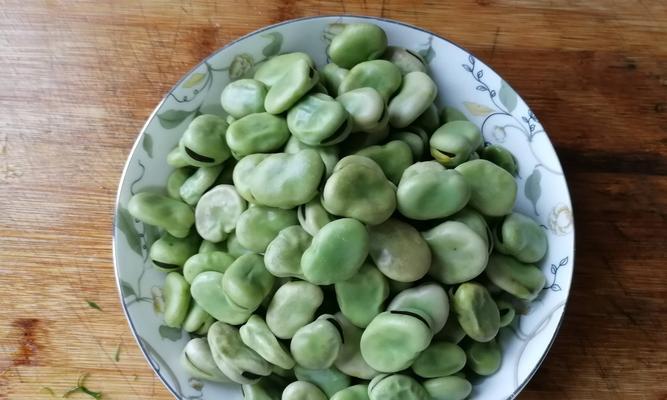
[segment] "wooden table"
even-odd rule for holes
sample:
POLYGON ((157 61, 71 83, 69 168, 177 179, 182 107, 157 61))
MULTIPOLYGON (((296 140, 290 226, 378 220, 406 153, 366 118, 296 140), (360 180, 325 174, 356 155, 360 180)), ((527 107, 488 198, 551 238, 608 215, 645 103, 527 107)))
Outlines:
POLYGON ((138 131, 164 93, 199 60, 232 39, 268 24, 296 17, 336 13, 379 15, 417 24, 464 45, 493 66, 524 96, 549 132, 564 165, 572 193, 577 227, 577 254, 573 289, 561 332, 544 365, 520 399, 667 399, 667 2, 660 0, 535 1, 525 0, 429 1, 384 0, 380 5, 364 1, 248 1, 238 6, 229 0, 169 2, 155 1, 0 1, 0 301, 0 399, 51 398, 44 386, 60 395, 86 371, 90 388, 103 391, 105 399, 171 399, 139 352, 120 308, 113 272, 110 237, 115 194, 122 167, 138 131), (90 307, 86 301, 95 301, 102 311, 90 307))

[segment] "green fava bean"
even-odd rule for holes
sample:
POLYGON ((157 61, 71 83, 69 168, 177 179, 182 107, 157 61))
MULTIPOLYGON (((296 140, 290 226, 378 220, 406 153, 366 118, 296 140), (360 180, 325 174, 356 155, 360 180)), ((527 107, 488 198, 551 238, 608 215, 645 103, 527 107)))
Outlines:
POLYGON ((358 64, 368 60, 373 60, 379 58, 385 51, 387 47, 387 37, 385 31, 376 25, 367 23, 353 23, 344 25, 343 29, 332 39, 327 51, 329 58, 336 64, 344 68, 351 68, 358 64))
POLYGON ((246 209, 247 205, 246 201, 242 198, 236 190, 233 185, 222 184, 216 186, 203 195, 196 206, 195 213, 195 223, 197 231, 203 238, 212 242, 219 242, 227 238, 228 234, 234 230, 240 216, 246 209))
POLYGON ((520 213, 515 212, 505 217, 496 229, 495 248, 501 253, 515 257, 518 260, 525 263, 530 263, 537 262, 545 256, 547 250, 548 242, 545 232, 534 220, 520 213))
MULTIPOLYGON (((191 333, 198 333, 206 334, 209 328, 215 321, 206 311, 193 301, 190 303, 190 308, 184 321, 182 326, 185 331, 191 333)), ((189 289, 188 291, 188 296, 190 296, 189 289)))
POLYGON ((284 284, 277 289, 268 307, 266 315, 266 323, 274 334, 281 339, 288 339, 292 338, 298 329, 304 326, 313 320, 315 311, 322 303, 324 298, 322 290, 316 285, 303 281, 292 281, 284 284))
POLYGON ((245 345, 254 350, 267 361, 282 368, 289 369, 293 368, 295 364, 294 360, 290 355, 286 348, 279 342, 261 317, 253 314, 249 319, 239 330, 241 338, 245 345))
POLYGON ((331 222, 323 227, 314 237, 310 246, 304 253, 301 260, 301 267, 305 277, 309 282, 320 285, 328 285, 346 280, 355 275, 368 255, 369 241, 365 226, 357 220, 350 218, 343 218, 331 222))
POLYGON ((476 233, 465 224, 455 221, 447 221, 422 234, 431 249, 433 258, 430 274, 440 282, 451 285, 468 281, 478 276, 483 272, 488 260, 487 243, 476 233))
POLYGON ((200 379, 223 383, 231 383, 232 381, 222 373, 215 363, 209 346, 206 338, 194 338, 187 343, 182 352, 180 361, 181 365, 185 370, 189 376, 200 379))
POLYGON ((237 192, 249 203, 256 203, 256 200, 252 194, 250 185, 251 177, 253 174, 256 167, 265 159, 271 155, 269 154, 251 154, 244 157, 238 162, 234 168, 232 177, 234 186, 237 192))
POLYGON ((245 248, 240 244, 236 235, 236 232, 232 232, 227 240, 227 246, 228 252, 232 257, 237 258, 245 254, 253 253, 254 252, 245 248))
POLYGON ((438 283, 428 283, 405 290, 396 295, 387 308, 388 311, 419 311, 421 315, 425 316, 433 333, 439 332, 444 326, 449 314, 449 299, 444 289, 438 283))
POLYGON ((368 147, 357 152, 357 155, 368 157, 377 163, 383 171, 386 177, 395 184, 398 184, 405 169, 409 167, 413 163, 412 152, 408 145, 401 141, 392 141, 384 145, 377 145, 368 147))
POLYGON ((290 132, 302 142, 313 146, 330 145, 338 143, 345 139, 350 133, 351 126, 348 122, 348 114, 344 107, 338 102, 328 95, 316 93, 306 96, 290 109, 287 115, 287 122, 290 132))
POLYGON ((275 278, 266 270, 262 256, 255 254, 245 254, 238 258, 229 266, 222 279, 222 287, 230 301, 246 309, 255 310, 269 293, 273 286, 275 278))
POLYGON ((306 204, 299 206, 297 213, 299 222, 304 230, 312 236, 314 236, 320 229, 333 220, 333 218, 323 207, 319 198, 315 198, 306 204))
POLYGON ((507 326, 512 323, 516 315, 516 310, 514 306, 510 302, 503 300, 497 300, 496 303, 499 310, 500 318, 500 328, 507 326))
POLYGON ((467 207, 448 218, 449 220, 456 221, 463 223, 466 225, 486 241, 490 253, 493 246, 493 239, 491 236, 491 232, 485 219, 482 215, 473 209, 467 207))
POLYGON ((385 60, 374 60, 360 63, 353 67, 340 84, 339 89, 339 96, 349 91, 364 87, 370 87, 376 90, 383 98, 386 103, 401 85, 402 79, 401 73, 397 66, 390 62, 385 60))
POLYGON ((435 160, 447 167, 455 167, 470 159, 471 155, 474 151, 482 142, 482 137, 479 128, 471 122, 467 121, 452 121, 443 125, 434 132, 430 140, 431 154, 435 160))
POLYGON ((192 233, 185 238, 177 238, 166 232, 156 241, 151 246, 149 255, 155 267, 163 271, 168 272, 179 270, 191 256, 196 253, 200 243, 200 240, 196 233, 192 233))
POLYGON ((267 376, 271 374, 271 365, 266 361, 253 350, 245 345, 241 339, 240 334, 238 329, 232 326, 222 322, 216 322, 210 327, 207 337, 208 343, 212 353, 214 361, 220 370, 233 381, 242 384, 249 384, 257 382, 263 376, 267 376))
POLYGON ((297 364, 294 371, 298 380, 302 381, 309 382, 315 385, 325 393, 327 397, 331 397, 336 393, 345 388, 350 386, 350 378, 346 375, 342 373, 335 368, 321 369, 307 369, 297 364))
POLYGON ((380 375, 374 378, 370 383, 368 388, 370 400, 431 400, 424 387, 414 379, 406 375, 398 374, 380 375))
POLYGON ((308 369, 325 369, 331 367, 338 356, 342 343, 343 336, 342 328, 332 315, 323 315, 316 320, 300 328, 294 335, 290 343, 291 354, 298 365, 308 369))
POLYGON ((229 83, 223 90, 221 96, 221 104, 223 109, 234 118, 238 119, 250 114, 264 112, 264 102, 267 92, 267 88, 262 82, 252 79, 240 79, 229 83))
POLYGON ((514 176, 516 176, 518 172, 518 162, 510 151, 499 145, 487 145, 480 152, 480 157, 493 163, 501 167, 514 176))
POLYGON ((488 290, 478 283, 467 282, 460 285, 457 289, 452 300, 452 305, 462 329, 474 340, 480 342, 487 342, 493 339, 498 333, 500 322, 499 310, 496 304, 489 294, 488 290))
POLYGON ((228 126, 225 120, 217 116, 209 114, 204 114, 193 119, 184 133, 179 143, 181 149, 185 158, 190 165, 202 167, 218 165, 225 161, 230 155, 230 151, 225 140, 225 136, 228 126))
POLYGON ((401 71, 403 75, 414 71, 427 72, 426 64, 423 58, 418 54, 408 49, 393 46, 389 46, 383 56, 383 58, 395 64, 401 71))
POLYGON ((191 284, 195 277, 200 273, 207 271, 216 271, 222 273, 226 272, 229 267, 233 262, 234 258, 225 252, 217 251, 212 251, 212 252, 196 254, 187 259, 183 267, 183 274, 187 282, 191 284))
POLYGON ((434 378, 452 375, 462 369, 466 363, 466 354, 460 347, 455 344, 444 342, 434 342, 425 350, 419 356, 412 365, 413 371, 419 376, 425 378, 434 378))
POLYGON ((364 384, 359 384, 344 389, 336 393, 330 400, 369 400, 368 393, 368 385, 364 384))
POLYGON ((413 160, 417 161, 421 160, 424 154, 425 143, 420 136, 416 133, 404 131, 391 133, 388 139, 393 140, 398 140, 402 141, 409 146, 413 156, 413 160))
POLYGON ((384 99, 378 91, 371 87, 361 87, 356 89, 350 90, 338 96, 336 100, 342 105, 350 116, 352 123, 352 130, 355 132, 368 130, 377 127, 382 124, 385 119, 388 121, 388 116, 384 99))
POLYGON ((488 161, 479 159, 466 162, 456 167, 456 170, 464 176, 471 188, 471 192, 470 205, 486 216, 502 216, 510 213, 516 199, 517 185, 512 175, 503 169, 488 161))
POLYGON ((437 96, 437 86, 433 81, 426 73, 418 71, 407 73, 403 78, 401 88, 397 95, 392 98, 388 105, 389 121, 390 125, 397 128, 402 128, 406 127, 412 123, 430 107, 437 96))
POLYGON ((254 79, 259 81, 270 87, 275 85, 287 72, 293 68, 294 64, 298 61, 305 61, 310 66, 314 66, 314 63, 310 55, 302 52, 294 52, 276 56, 269 59, 258 67, 254 75, 254 79))
POLYGON ((422 383, 432 400, 463 400, 467 398, 472 391, 472 385, 464 378, 456 376, 450 376, 426 380, 422 383))
POLYGON ((190 288, 191 295, 200 307, 216 319, 234 325, 238 325, 247 321, 253 311, 244 308, 232 302, 224 291, 222 286, 223 274, 215 271, 206 271, 195 276, 190 288))
POLYGON ((335 289, 337 301, 341 311, 344 316, 355 325, 362 328, 366 327, 376 315, 382 311, 382 306, 389 294, 389 287, 388 282, 384 275, 373 265, 369 263, 365 263, 359 270, 358 273, 349 279, 335 284, 335 289))
POLYGON ((403 174, 396 193, 399 212, 409 218, 417 220, 427 220, 447 217, 462 209, 470 199, 471 193, 469 184, 461 174, 453 170, 447 170, 435 161, 428 161, 414 164, 408 167, 403 174))
POLYGON ((279 114, 284 112, 291 108, 301 98, 315 86, 319 80, 319 73, 306 60, 298 60, 293 63, 289 69, 274 85, 270 87, 264 101, 264 107, 268 113, 275 114, 279 114))
POLYGON ((523 263, 509 256, 494 253, 490 256, 488 265, 486 270, 486 274, 490 281, 505 291, 520 299, 530 301, 534 300, 545 286, 545 277, 541 270, 534 265, 523 263))
POLYGON ((339 66, 333 63, 329 63, 324 66, 320 71, 320 78, 329 93, 333 95, 337 95, 340 84, 347 74, 349 73, 349 69, 339 67, 339 66))
POLYGON ((180 273, 176 272, 171 272, 166 276, 162 291, 165 303, 164 314, 165 325, 175 328, 180 328, 188 313, 191 297, 189 291, 189 285, 180 273))
POLYGON ((394 186, 386 178, 381 168, 373 161, 367 157, 352 155, 340 160, 324 187, 322 204, 327 211, 334 215, 354 218, 371 225, 377 225, 387 220, 396 208, 396 195, 394 186))
POLYGON ((295 225, 284 228, 278 234, 270 243, 267 248, 264 256, 264 260, 267 270, 273 275, 277 277, 291 277, 305 279, 300 264, 302 256, 305 251, 311 244, 312 238, 301 226, 295 225))
POLYGON ((502 355, 500 347, 494 339, 485 343, 481 343, 473 341, 469 342, 466 348, 467 361, 467 366, 472 370, 479 375, 486 376, 494 374, 501 367, 502 355))
POLYGON ((222 171, 223 167, 222 164, 210 167, 201 167, 182 184, 179 190, 180 197, 188 204, 192 206, 195 206, 202 196, 215 182, 222 171))
POLYGON ((363 357, 360 351, 360 342, 363 330, 354 325, 340 313, 336 313, 336 318, 342 329, 343 341, 336 360, 334 364, 337 369, 349 376, 361 379, 371 379, 378 374, 378 371, 370 367, 363 357))
POLYGON ((460 325, 453 309, 450 309, 450 314, 445 325, 441 331, 436 334, 434 338, 440 340, 452 343, 457 344, 467 335, 463 330, 460 325))
POLYGON ((331 175, 336 164, 339 160, 338 152, 339 152, 337 145, 323 146, 313 146, 300 142, 295 136, 291 136, 285 147, 284 152, 290 154, 295 154, 302 150, 310 149, 316 151, 323 161, 325 168, 327 177, 331 175))
POLYGON ((286 120, 282 117, 274 115, 265 112, 250 114, 237 120, 229 126, 226 137, 229 147, 236 158, 241 158, 247 155, 255 153, 265 153, 274 151, 280 149, 287 141, 290 134, 288 129, 286 120))
POLYGON ((178 145, 168 153, 167 158, 167 162, 171 167, 178 168, 191 167, 189 160, 186 156, 182 148, 178 145))
POLYGON ((396 310, 382 313, 375 317, 364 331, 361 338, 360 345, 361 354, 368 365, 380 372, 396 372, 409 367, 422 351, 428 347, 432 337, 432 331, 424 317, 411 311, 400 311, 396 310))
POLYGON ((264 253, 269 243, 277 236, 280 231, 286 227, 299 224, 295 210, 286 210, 275 208, 260 206, 251 206, 240 215, 237 223, 236 236, 242 247, 257 253, 264 253))
POLYGON ((413 125, 418 127, 422 129, 429 134, 431 134, 441 126, 440 122, 437 107, 432 102, 427 109, 413 122, 413 125))
POLYGON ((180 189, 184 182, 192 175, 193 171, 189 166, 184 168, 177 168, 169 175, 166 186, 168 196, 176 200, 181 200, 180 189))
POLYGON ((316 386, 311 383, 302 381, 296 381, 289 384, 284 390, 282 394, 281 400, 327 400, 327 396, 316 386))
POLYGON ((185 203, 156 193, 145 192, 135 194, 129 201, 127 208, 130 214, 134 217, 145 223, 162 228, 175 237, 182 238, 188 236, 191 226, 195 223, 194 213, 190 207, 185 203))
POLYGON ((439 116, 440 118, 440 124, 443 125, 449 122, 456 121, 468 121, 468 118, 462 112, 455 108, 450 106, 446 106, 441 109, 439 116))
POLYGON ((318 192, 318 188, 324 174, 324 164, 319 154, 315 150, 307 149, 293 154, 283 153, 271 154, 259 163, 250 177, 250 190, 257 204, 285 209, 290 209, 306 203, 314 198, 318 192))

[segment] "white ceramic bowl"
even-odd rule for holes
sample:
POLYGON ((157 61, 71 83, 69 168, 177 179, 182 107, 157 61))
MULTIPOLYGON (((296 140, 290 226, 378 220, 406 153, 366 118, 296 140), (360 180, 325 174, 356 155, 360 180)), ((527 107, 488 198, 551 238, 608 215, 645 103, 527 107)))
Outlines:
POLYGON ((219 100, 222 89, 230 81, 243 75, 252 65, 278 53, 300 51, 308 52, 320 67, 326 63, 326 28, 331 23, 364 21, 377 24, 386 31, 391 45, 401 46, 420 52, 429 63, 432 76, 439 87, 438 106, 449 105, 462 110, 469 119, 480 126, 486 141, 501 144, 513 152, 519 163, 517 210, 535 218, 544 228, 549 240, 549 253, 540 265, 546 276, 548 285, 526 315, 521 316, 510 329, 504 329, 499 338, 504 352, 501 369, 492 376, 474 383, 473 399, 497 400, 514 398, 536 371, 546 354, 559 328, 570 288, 574 257, 574 225, 569 193, 559 160, 542 126, 526 104, 498 74, 463 48, 430 32, 399 22, 375 18, 344 16, 328 16, 293 20, 266 27, 236 40, 210 55, 180 80, 159 104, 142 129, 127 161, 118 190, 116 215, 113 233, 113 256, 122 305, 138 343, 152 367, 169 390, 179 399, 243 399, 239 386, 215 384, 191 379, 179 365, 178 357, 189 337, 187 333, 165 326, 156 304, 164 274, 152 268, 147 251, 156 237, 156 230, 131 218, 125 208, 132 194, 150 187, 164 187, 170 169, 164 159, 197 112, 223 114, 219 100))

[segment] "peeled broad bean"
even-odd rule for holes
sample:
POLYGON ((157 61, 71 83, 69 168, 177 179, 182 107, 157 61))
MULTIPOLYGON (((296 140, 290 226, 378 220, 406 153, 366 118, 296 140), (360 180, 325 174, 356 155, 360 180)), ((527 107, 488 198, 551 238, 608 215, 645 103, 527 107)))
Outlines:
POLYGON ((282 229, 274 239, 269 244, 264 255, 264 260, 267 270, 276 277, 291 277, 305 279, 301 267, 301 259, 304 252, 311 245, 312 237, 300 226, 294 225, 282 229))
MULTIPOLYGON (((183 330, 190 333, 205 334, 211 325, 215 322, 214 318, 207 313, 196 302, 192 301, 190 304, 190 308, 183 323, 183 330)), ((189 287, 188 288, 188 296, 190 296, 189 287)))
POLYGON ((195 206, 206 191, 212 186, 223 169, 222 164, 210 167, 199 167, 194 174, 187 178, 180 188, 179 192, 181 199, 191 206, 195 206))
POLYGON ((194 213, 190 207, 185 203, 156 193, 146 192, 142 192, 136 194, 130 198, 127 208, 130 214, 137 219, 148 224, 162 228, 175 237, 182 238, 186 237, 195 221, 194 213))
POLYGON ((432 342, 429 347, 422 352, 412 365, 412 370, 419 376, 425 378, 434 378, 448 376, 460 371, 466 364, 466 355, 463 349, 455 344, 444 342, 432 342))
POLYGON ((429 395, 431 400, 463 400, 467 398, 472 391, 472 384, 464 378, 456 376, 446 376, 448 377, 443 377, 426 380, 422 383, 429 395))
POLYGON ((409 167, 413 162, 412 151, 408 145, 401 141, 392 141, 384 145, 380 145, 370 146, 357 152, 356 154, 362 156, 370 158, 378 164, 388 179, 395 184, 398 184, 405 169, 409 167))
POLYGON ((328 398, 334 395, 334 394, 350 385, 350 378, 333 367, 326 369, 308 369, 301 366, 297 365, 294 370, 297 379, 301 381, 309 382, 315 385, 325 393, 328 398))
POLYGON ((240 307, 254 311, 262 302, 272 289, 274 283, 275 277, 266 270, 262 256, 255 254, 245 254, 236 259, 228 268, 223 277, 222 282, 222 287, 229 300, 240 307))
POLYGON ((337 145, 321 146, 313 146, 300 142, 295 136, 291 136, 284 148, 284 152, 290 154, 294 154, 307 149, 316 151, 319 155, 325 167, 327 177, 331 175, 336 164, 340 160, 338 155, 339 151, 337 145))
POLYGON ((313 369, 325 369, 332 366, 338 355, 342 344, 343 336, 342 328, 333 316, 325 314, 314 321, 298 329, 292 338, 290 344, 290 349, 296 363, 304 368, 313 369))
POLYGON ((396 128, 402 128, 406 127, 412 123, 430 107, 437 95, 437 86, 433 81, 426 73, 419 71, 415 71, 407 74, 403 77, 401 89, 391 100, 388 105, 389 121, 390 125, 396 128))
POLYGON ((431 249, 433 258, 430 274, 439 281, 445 284, 455 284, 465 282, 478 276, 483 272, 488 260, 487 242, 464 223, 454 221, 447 221, 422 234, 431 249))
POLYGON ((423 386, 413 378, 409 376, 400 374, 394 374, 390 375, 380 375, 376 377, 369 383, 368 390, 370 400, 430 400, 430 397, 423 386))
POLYGON ((224 383, 230 383, 232 382, 216 365, 206 338, 194 338, 187 343, 182 352, 180 362, 182 367, 184 368, 188 375, 195 378, 224 383))
POLYGON ((180 189, 184 182, 191 176, 193 172, 190 167, 181 167, 175 169, 169 176, 167 181, 166 188, 168 196, 176 200, 181 200, 180 189))
POLYGON ((254 79, 263 83, 269 87, 273 86, 288 72, 292 69, 297 61, 304 61, 310 66, 314 66, 314 63, 310 55, 302 52, 295 52, 279 55, 271 58, 259 66, 258 67, 254 75, 254 79))
POLYGON ((342 68, 334 63, 329 63, 324 66, 320 71, 320 78, 327 90, 332 96, 336 96, 338 93, 338 88, 345 76, 349 73, 349 69, 342 68))
POLYGON ((278 366, 282 368, 289 369, 293 368, 295 364, 294 360, 287 349, 280 343, 261 317, 257 315, 253 315, 248 320, 239 330, 240 336, 244 344, 258 353, 263 358, 270 363, 278 366))
POLYGON ((448 218, 448 220, 461 222, 465 224, 487 242, 488 251, 491 252, 494 242, 491 236, 491 232, 485 219, 480 213, 471 208, 466 207, 448 218))
POLYGON ((504 169, 512 175, 516 176, 518 172, 518 164, 516 159, 510 151, 499 145, 489 145, 480 150, 480 158, 490 161, 504 169))
POLYGON ((386 111, 386 107, 385 100, 377 90, 371 87, 362 87, 345 92, 339 95, 336 100, 342 105, 349 115, 352 122, 352 132, 366 131, 377 127, 383 124, 384 120, 388 121, 388 115, 386 111))
POLYGON ((509 256, 494 253, 490 257, 486 271, 486 275, 492 283, 496 285, 503 290, 522 300, 532 301, 537 297, 545 285, 545 277, 542 271, 533 264, 525 264, 509 256))
POLYGON ((302 142, 313 146, 330 145, 338 143, 344 140, 349 134, 351 129, 351 125, 348 121, 348 114, 344 107, 337 101, 331 97, 325 94, 316 93, 308 95, 303 98, 295 105, 290 109, 287 115, 287 122, 290 132, 302 142))
POLYGON ((256 203, 256 200, 251 192, 250 179, 256 167, 265 159, 271 155, 269 154, 251 154, 244 157, 240 160, 238 162, 234 168, 232 176, 234 186, 236 191, 249 203, 256 203))
POLYGON ((495 230, 495 248, 498 252, 515 257, 518 260, 524 263, 532 263, 540 261, 546 254, 548 242, 545 232, 534 220, 518 212, 514 212, 505 217, 495 230))
POLYGON ((277 289, 268 307, 266 315, 266 323, 274 334, 281 339, 291 339, 297 330, 312 321, 316 310, 322 304, 324 297, 322 290, 316 285, 303 281, 292 281, 284 284, 277 289))
POLYGON ((433 158, 448 168, 452 168, 469 160, 474 150, 483 144, 483 140, 479 128, 471 122, 458 120, 456 121, 448 122, 443 125, 434 132, 430 140, 431 154, 433 158))
POLYGON ((426 64, 422 56, 408 49, 393 46, 389 46, 384 53, 383 58, 395 64, 401 71, 403 75, 414 71, 427 72, 426 64))
POLYGON ((254 153, 265 153, 277 150, 283 146, 287 141, 290 135, 285 118, 265 112, 250 114, 233 122, 227 130, 226 139, 233 155, 238 159, 254 153))
POLYGON ((293 154, 283 153, 272 154, 260 161, 251 174, 249 184, 250 190, 257 204, 285 209, 290 209, 306 203, 315 197, 324 172, 324 165, 321 157, 315 150, 305 149, 293 154))
POLYGON ((162 291, 165 305, 164 312, 164 319, 167 326, 175 328, 180 328, 187 315, 189 309, 191 297, 189 291, 189 284, 179 272, 171 272, 166 276, 162 291))
POLYGON ((415 228, 408 224, 399 220, 391 218, 381 224, 368 227, 369 237, 369 253, 377 267, 383 274, 394 281, 405 282, 413 282, 422 278, 429 270, 431 263, 431 251, 426 242, 415 228))
POLYGON ((373 265, 369 263, 365 263, 354 276, 347 280, 335 284, 336 299, 343 315, 351 322, 355 325, 362 328, 366 327, 376 315, 382 311, 382 306, 389 294, 389 289, 388 282, 384 275, 373 265))
POLYGON ((359 384, 352 386, 348 387, 334 394, 330 399, 333 400, 369 400, 368 393, 368 385, 364 384, 359 384))
POLYGON ((245 345, 241 339, 238 329, 232 326, 222 322, 216 322, 210 327, 207 338, 215 363, 222 372, 232 380, 241 384, 248 384, 257 382, 263 376, 268 376, 271 372, 271 365, 266 361, 253 350, 245 345))
POLYGON ((178 145, 172 149, 168 154, 166 158, 167 164, 174 168, 178 168, 191 167, 189 160, 186 156, 184 150, 178 145))
POLYGON ((184 133, 179 143, 179 146, 185 159, 191 165, 199 167, 218 165, 225 161, 230 155, 230 151, 225 140, 225 137, 228 126, 224 119, 214 115, 208 114, 204 114, 193 119, 184 133))
POLYGON ((491 297, 487 289, 477 283, 471 282, 467 282, 460 285, 453 296, 452 305, 462 329, 474 340, 480 342, 488 342, 492 340, 498 332, 500 324, 500 317, 497 305, 491 297))
POLYGON ((333 220, 333 218, 322 205, 320 198, 317 197, 306 204, 299 206, 297 213, 298 219, 301 226, 306 232, 312 236, 314 236, 320 229, 333 220))
POLYGON ((342 30, 334 36, 327 50, 328 57, 336 64, 344 68, 351 68, 362 62, 379 58, 385 51, 387 47, 387 37, 385 31, 376 25, 367 23, 352 23, 344 25, 342 30))
POLYGON ((326 183, 323 191, 322 204, 326 210, 332 214, 346 217, 355 218, 365 223, 373 225, 380 224, 390 217, 396 206, 396 196, 394 186, 386 178, 381 168, 373 161, 366 157, 353 155, 341 159, 336 166, 333 173, 326 183))
POLYGON ((456 167, 456 170, 463 175, 470 186, 471 190, 470 205, 486 216, 502 216, 510 213, 514 205, 517 189, 517 184, 512 175, 500 167, 486 160, 479 159, 466 162, 456 167))
POLYGON ((409 311, 413 312, 418 311, 422 315, 426 317, 428 324, 434 334, 440 331, 444 326, 447 320, 449 313, 449 299, 444 289, 438 283, 428 283, 422 285, 404 290, 395 296, 386 309, 389 311, 409 311))
POLYGON ((214 187, 202 196, 198 202, 195 209, 195 223, 197 231, 201 237, 212 242, 219 242, 227 238, 228 234, 234 230, 241 214, 246 210, 247 202, 243 199, 232 185, 223 184, 214 187))
POLYGON ((284 390, 282 394, 281 400, 327 400, 327 396, 316 386, 308 382, 300 381, 296 381, 289 384, 284 390))
POLYGON ((378 374, 378 371, 369 366, 361 354, 360 349, 360 342, 363 330, 354 325, 340 313, 336 313, 336 319, 340 324, 342 331, 343 341, 334 364, 337 369, 349 376, 361 379, 371 379, 378 374))
POLYGON ((341 83, 338 90, 340 95, 352 90, 365 87, 370 87, 376 90, 383 98, 386 103, 401 85, 402 79, 401 72, 395 65, 388 61, 384 60, 373 60, 360 63, 354 66, 345 77, 341 83))
POLYGON ((305 277, 309 282, 320 285, 334 284, 348 279, 355 275, 368 255, 369 241, 365 226, 357 220, 350 218, 343 218, 333 221, 324 226, 314 237, 310 245, 303 254, 301 261, 301 268, 305 277))
POLYGON ((196 233, 192 233, 184 238, 177 238, 165 232, 160 238, 152 244, 149 251, 149 255, 155 267, 163 271, 168 272, 175 271, 181 269, 189 258, 197 252, 200 242, 200 240, 196 233))
POLYGON ((221 96, 221 104, 223 109, 234 118, 238 119, 250 114, 264 112, 264 102, 267 92, 267 88, 262 82, 252 79, 240 79, 229 83, 223 90, 221 96))
POLYGON ((240 244, 247 249, 259 253, 264 253, 268 245, 278 234, 285 227, 298 224, 298 221, 295 210, 285 210, 277 208, 258 206, 251 206, 239 216, 236 229, 236 236, 240 244))
POLYGON ((291 108, 298 100, 314 87, 319 80, 319 75, 316 69, 304 60, 296 60, 293 63, 281 78, 270 87, 265 98, 264 107, 267 112, 273 114, 279 114, 284 112, 291 108))
POLYGON ((408 167, 403 174, 396 193, 399 212, 409 218, 419 220, 426 220, 446 217, 455 213, 463 208, 469 200, 471 195, 470 187, 463 176, 454 170, 448 170, 434 161, 427 161, 414 164, 408 167))
POLYGON ((195 276, 191 285, 190 290, 192 296, 199 306, 216 319, 223 322, 234 325, 238 325, 247 321, 253 311, 242 307, 232 302, 223 290, 223 274, 215 271, 205 271, 195 276))
POLYGON ((493 374, 500 368, 502 357, 501 350, 495 339, 488 342, 483 343, 471 341, 466 345, 467 365, 470 369, 479 375, 486 376, 493 374))
POLYGON ((366 362, 374 369, 381 372, 396 372, 409 367, 422 351, 428 347, 432 337, 432 332, 427 321, 422 315, 409 311, 400 311, 396 310, 381 313, 375 317, 363 332, 360 343, 361 354, 366 362))

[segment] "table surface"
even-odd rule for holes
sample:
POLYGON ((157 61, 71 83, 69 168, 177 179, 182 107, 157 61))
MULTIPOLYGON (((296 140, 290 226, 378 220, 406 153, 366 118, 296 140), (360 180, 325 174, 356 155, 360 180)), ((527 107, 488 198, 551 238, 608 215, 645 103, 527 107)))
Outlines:
POLYGON ((127 156, 141 126, 168 89, 197 62, 232 39, 268 24, 296 17, 338 13, 378 15, 415 24, 458 42, 495 68, 521 93, 549 132, 567 174, 575 210, 577 251, 573 288, 562 328, 549 357, 519 399, 667 399, 667 2, 660 0, 533 1, 529 0, 426 1, 387 0, 374 4, 369 1, 247 1, 240 6, 229 0, 168 2, 154 1, 0 1, 0 297, 0 399, 50 399, 49 387, 59 396, 86 372, 90 388, 103 391, 105 399, 171 399, 142 356, 122 314, 115 283, 111 249, 111 230, 116 188, 127 156), (94 301, 102 310, 91 308, 86 301, 94 301))

